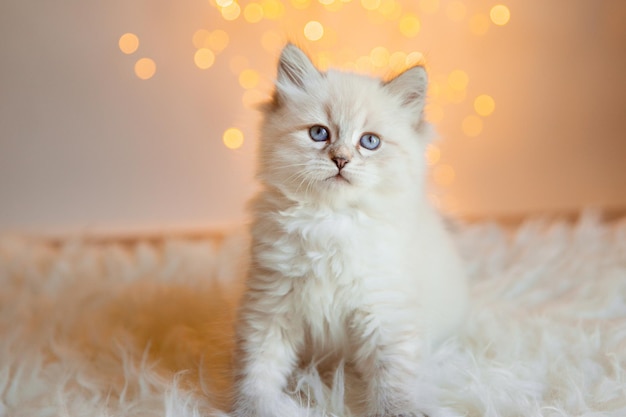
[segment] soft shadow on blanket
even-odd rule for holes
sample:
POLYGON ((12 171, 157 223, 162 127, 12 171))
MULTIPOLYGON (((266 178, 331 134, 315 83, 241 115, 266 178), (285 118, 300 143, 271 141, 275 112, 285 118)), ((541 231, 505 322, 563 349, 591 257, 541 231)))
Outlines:
POLYGON ((110 322, 99 328, 108 328, 109 332, 102 341, 105 345, 103 349, 111 349, 106 344, 114 340, 123 340, 132 342, 136 354, 143 354, 155 370, 165 376, 179 373, 185 390, 201 389, 205 395, 209 395, 212 405, 224 409, 229 401, 231 382, 231 367, 233 344, 233 321, 235 313, 235 297, 231 294, 224 294, 216 284, 204 289, 191 288, 181 285, 159 285, 143 282, 137 282, 123 289, 115 296, 110 305, 106 307, 102 319, 110 322))

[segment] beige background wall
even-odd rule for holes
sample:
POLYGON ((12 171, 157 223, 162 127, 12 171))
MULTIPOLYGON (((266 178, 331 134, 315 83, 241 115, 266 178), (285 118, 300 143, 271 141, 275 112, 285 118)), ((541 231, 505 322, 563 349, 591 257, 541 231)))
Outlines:
MULTIPOLYGON (((552 0, 548 1, 502 0, 512 13, 509 23, 502 27, 489 23, 485 34, 474 34, 472 24, 486 18, 495 1, 422 0, 400 2, 404 13, 414 13, 422 22, 418 36, 406 37, 397 29, 400 18, 365 10, 358 0, 342 4, 339 11, 329 11, 315 0, 302 10, 285 0, 281 17, 248 24, 243 14, 234 21, 225 21, 210 0, 110 0, 106 2, 7 0, 0 2, 0 229, 40 233, 97 232, 200 228, 242 222, 245 201, 254 190, 253 167, 256 114, 241 103, 246 90, 238 82, 239 71, 248 67, 260 75, 260 82, 246 98, 267 95, 269 80, 273 77, 278 38, 300 40, 319 63, 346 64, 382 45, 390 52, 422 51, 437 89, 432 90, 430 113, 443 140, 436 144, 441 157, 433 167, 438 184, 432 194, 444 207, 467 216, 515 215, 539 211, 568 211, 587 206, 626 209, 626 1, 552 0), (200 29, 225 31, 230 41, 209 69, 201 70, 194 64, 193 34, 200 29), (480 135, 470 138, 462 130, 463 119, 474 114, 473 99, 480 94, 489 94, 496 103, 494 114, 483 117, 480 135), (147 56, 156 62, 156 73, 148 80, 139 80, 132 70, 136 61, 147 56), (223 146, 222 133, 231 126, 243 130, 244 146, 234 151, 223 146), (319 20, 327 29, 321 41, 306 41, 301 29, 308 20, 319 20), (128 55, 120 51, 117 39, 126 32, 136 33, 140 41, 138 52, 128 55), (452 95, 447 84, 451 72, 462 69, 469 81, 463 90, 452 95)), ((250 1, 240 0, 243 10, 250 1)))

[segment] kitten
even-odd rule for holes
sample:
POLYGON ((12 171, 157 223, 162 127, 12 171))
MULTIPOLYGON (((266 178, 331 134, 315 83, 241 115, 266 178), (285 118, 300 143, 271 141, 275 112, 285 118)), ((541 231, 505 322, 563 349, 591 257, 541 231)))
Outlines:
POLYGON ((466 284, 462 267, 437 213, 428 204, 424 190, 425 165, 423 155, 430 131, 422 116, 428 79, 422 66, 412 67, 388 82, 364 76, 332 70, 319 72, 304 53, 294 45, 286 45, 280 57, 273 101, 264 107, 258 175, 262 188, 251 205, 253 215, 251 265, 237 326, 237 353, 235 417, 301 417, 312 413, 287 394, 288 379, 296 367, 310 361, 344 360, 364 382, 360 412, 367 417, 422 415, 413 388, 421 355, 434 343, 451 334, 461 321, 467 305, 466 284))

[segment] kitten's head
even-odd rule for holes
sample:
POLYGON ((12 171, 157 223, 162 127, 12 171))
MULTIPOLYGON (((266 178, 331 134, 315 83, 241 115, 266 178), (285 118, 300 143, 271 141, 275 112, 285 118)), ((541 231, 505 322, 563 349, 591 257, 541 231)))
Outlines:
POLYGON ((385 194, 421 192, 424 174, 423 153, 429 130, 423 119, 423 111, 427 80, 423 67, 412 67, 388 82, 365 76, 337 71, 319 72, 300 49, 288 44, 282 52, 278 66, 278 73, 273 101, 265 106, 260 151, 259 178, 263 183, 279 189, 293 200, 335 203, 350 202, 381 193, 385 194))

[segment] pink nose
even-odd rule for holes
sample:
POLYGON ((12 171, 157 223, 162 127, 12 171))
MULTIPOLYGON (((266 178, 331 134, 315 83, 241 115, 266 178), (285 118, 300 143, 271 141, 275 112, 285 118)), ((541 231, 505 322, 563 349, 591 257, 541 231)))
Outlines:
POLYGON ((333 157, 332 159, 340 171, 349 161, 349 160, 343 157, 336 156, 338 157, 333 157))

